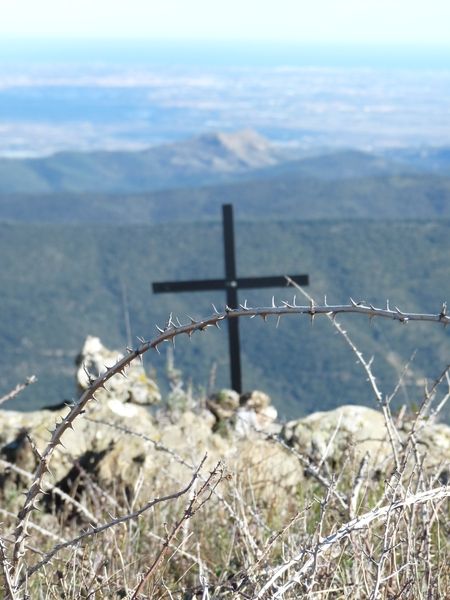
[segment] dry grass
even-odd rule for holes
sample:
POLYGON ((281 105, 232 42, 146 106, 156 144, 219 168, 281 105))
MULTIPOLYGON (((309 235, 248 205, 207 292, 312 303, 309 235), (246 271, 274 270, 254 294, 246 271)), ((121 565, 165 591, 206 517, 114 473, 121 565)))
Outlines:
MULTIPOLYGON (((275 494, 269 499, 258 491, 258 463, 243 465, 239 472, 226 473, 220 464, 212 473, 200 465, 193 473, 189 466, 189 448, 183 461, 186 474, 183 483, 172 478, 170 469, 155 476, 151 482, 138 478, 133 488, 109 482, 99 482, 86 472, 74 483, 72 494, 83 508, 83 513, 69 502, 40 504, 42 510, 34 512, 20 575, 22 584, 12 597, 37 599, 116 598, 384 598, 446 598, 450 583, 450 534, 449 487, 444 485, 445 469, 427 472, 421 467, 422 456, 411 435, 398 453, 403 469, 398 472, 394 460, 387 466, 384 477, 364 459, 357 464, 352 457, 352 447, 333 471, 325 460, 322 466, 323 477, 306 476, 291 495, 275 494), (60 548, 50 560, 37 569, 32 566, 44 562, 55 547, 60 548), (90 526, 87 514, 94 517, 96 523, 90 526), (143 492, 151 488, 153 500, 143 492)), ((9 552, 20 496, 11 494, 2 504, 5 553, 9 552)), ((275 472, 271 483, 265 479, 263 486, 280 485, 275 472)), ((149 448, 157 461, 161 449, 149 448)), ((272 437, 266 444, 279 443, 272 437)), ((411 418, 411 432, 417 422, 411 418)))
MULTIPOLYGON (((196 598, 291 599, 444 599, 450 597, 450 507, 449 464, 424 467, 425 449, 420 443, 421 434, 428 427, 447 398, 448 393, 438 402, 438 387, 448 379, 448 368, 426 393, 417 413, 401 416, 403 436, 390 409, 390 397, 380 393, 371 372, 371 364, 355 349, 385 418, 386 436, 391 446, 391 457, 381 466, 369 457, 358 458, 351 444, 336 463, 301 455, 278 438, 254 431, 255 443, 258 435, 267 447, 280 446, 287 460, 298 460, 299 481, 287 494, 280 473, 265 469, 265 454, 240 461, 239 468, 228 471, 221 463, 207 469, 204 458, 193 465, 191 449, 177 450, 149 443, 148 448, 156 463, 162 451, 171 460, 148 480, 141 471, 133 485, 99 479, 94 472, 79 471, 66 496, 50 488, 46 479, 54 449, 75 418, 83 418, 84 407, 112 375, 123 371, 127 363, 155 344, 148 343, 130 354, 98 378, 53 432, 45 453, 36 455, 38 467, 34 475, 9 467, 14 483, 3 488, 0 560, 3 570, 3 598, 8 600, 31 599, 192 599, 196 598)), ((379 310, 353 305, 354 312, 379 310)), ((169 340, 177 328, 168 320, 169 340)), ((123 429, 120 434, 125 438, 134 433, 123 429)), ((316 307, 311 301, 310 316, 315 315, 316 307)), ((447 319, 444 309, 439 319, 447 319)), ((191 329, 204 327, 193 323, 191 329)))

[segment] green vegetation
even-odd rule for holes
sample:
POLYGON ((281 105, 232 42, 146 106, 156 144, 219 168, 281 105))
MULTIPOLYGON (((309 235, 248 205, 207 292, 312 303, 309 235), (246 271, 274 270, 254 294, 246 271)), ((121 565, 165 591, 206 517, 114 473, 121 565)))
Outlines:
MULTIPOLYGON (((73 397, 73 362, 87 334, 99 335, 110 347, 124 348, 128 342, 125 313, 129 311, 132 336, 153 337, 155 323, 164 323, 169 313, 207 315, 213 303, 223 306, 224 294, 194 294, 151 296, 151 281, 219 277, 223 275, 220 204, 233 202, 237 223, 238 274, 248 276, 309 273, 311 280, 310 292, 319 299, 326 293, 330 302, 346 302, 350 296, 383 305, 387 299, 407 310, 438 312, 442 302, 450 299, 448 260, 450 245, 450 182, 447 149, 385 153, 384 157, 348 151, 284 162, 271 146, 262 144, 258 164, 278 163, 264 168, 252 168, 253 146, 238 134, 231 139, 211 136, 137 153, 64 153, 36 160, 0 160, 0 275, 2 318, 0 324, 0 394, 35 372, 40 381, 10 406, 31 409, 73 397), (247 162, 240 163, 243 147, 247 148, 247 162)), ((264 326, 262 322, 243 323, 244 386, 266 388, 284 417, 344 403, 371 403, 363 384, 351 382, 358 366, 350 367, 340 341, 330 336, 327 322, 317 322, 312 330, 306 319, 298 319, 298 325, 264 326)), ((448 359, 448 333, 435 327, 424 336, 420 323, 403 328, 362 322, 351 325, 363 348, 377 356, 376 371, 387 386, 393 386, 403 365, 417 348, 420 367, 414 380, 408 379, 399 401, 416 402, 425 377, 433 378, 448 359)), ((217 386, 228 383, 227 344, 224 331, 180 343, 175 355, 177 366, 190 375, 196 387, 206 387, 212 365, 217 363, 217 386)), ((287 300, 291 290, 265 290, 248 293, 249 305, 270 304, 272 294, 287 300)), ((148 366, 162 372, 165 358, 154 356, 148 366)))
MULTIPOLYGON (((153 337, 155 323, 164 324, 169 314, 203 316, 211 312, 211 302, 223 306, 224 294, 211 293, 152 296, 150 282, 164 279, 211 278, 223 275, 221 226, 220 222, 163 224, 156 226, 88 226, 32 224, 0 225, 2 316, 0 325, 1 357, 1 390, 5 392, 34 372, 40 380, 9 406, 31 409, 73 397, 74 360, 87 334, 98 335, 108 346, 123 349, 127 343, 124 310, 129 310, 133 336, 153 337)), ((347 302, 349 296, 382 305, 388 297, 392 305, 417 312, 438 312, 443 301, 450 298, 448 263, 450 244, 450 221, 441 221, 237 222, 238 274, 255 275, 307 272, 311 277, 310 293, 320 299, 327 293, 329 302, 347 302)), ((338 337, 331 335, 329 322, 317 320, 311 328, 308 318, 279 323, 253 321, 241 324, 245 388, 265 388, 283 416, 293 416, 346 403, 373 404, 372 398, 346 348, 338 337)), ((418 323, 404 326, 354 319, 347 326, 367 355, 376 354, 374 369, 387 390, 393 386, 404 364, 416 348, 418 352, 415 379, 408 379, 398 401, 419 402, 423 392, 423 377, 434 378, 448 361, 448 331, 418 323)), ((227 342, 224 331, 214 331, 177 342, 175 362, 197 387, 206 387, 212 363, 218 363, 217 386, 228 383, 227 342)), ((272 293, 279 299, 292 299, 292 289, 252 291, 247 296, 250 305, 270 305, 272 293)), ((148 368, 163 372, 165 357, 154 354, 146 363, 148 368)))
POLYGON ((0 196, 0 220, 14 222, 142 224, 147 223, 151 224, 176 221, 196 221, 216 219, 223 203, 233 202, 239 218, 272 220, 353 219, 415 219, 450 218, 450 177, 431 175, 393 175, 378 177, 345 178, 334 180, 307 178, 294 171, 266 179, 262 178, 205 186, 140 193, 117 193, 113 195, 63 192, 48 194, 27 195, 10 193, 0 196))

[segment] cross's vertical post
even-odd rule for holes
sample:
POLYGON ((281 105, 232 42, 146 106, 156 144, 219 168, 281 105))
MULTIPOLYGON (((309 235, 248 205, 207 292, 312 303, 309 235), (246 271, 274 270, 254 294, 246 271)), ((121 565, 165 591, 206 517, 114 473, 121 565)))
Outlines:
MULTIPOLYGON (((234 309, 238 307, 238 286, 236 270, 234 235, 233 208, 231 204, 226 204, 222 206, 223 220, 224 251, 225 267, 225 272, 227 303, 228 307, 234 309)), ((237 318, 232 318, 228 320, 229 334, 229 348, 231 379, 231 387, 239 393, 242 393, 242 383, 240 354, 239 323, 237 318)))

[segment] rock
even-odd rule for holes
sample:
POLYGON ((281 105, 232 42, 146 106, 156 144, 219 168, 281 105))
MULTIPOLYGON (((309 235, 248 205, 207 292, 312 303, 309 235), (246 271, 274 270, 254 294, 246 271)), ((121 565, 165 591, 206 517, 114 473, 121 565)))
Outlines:
POLYGON ((259 432, 261 431, 269 433, 277 434, 281 431, 281 426, 275 423, 277 416, 277 412, 275 408, 271 406, 267 406, 259 412, 255 412, 254 410, 250 410, 245 407, 241 407, 236 411, 234 419, 234 427, 237 434, 241 436, 248 436, 255 432, 259 432))
POLYGON ((345 451, 351 446, 357 459, 361 459, 369 451, 371 458, 381 461, 391 455, 391 450, 382 413, 373 409, 361 406, 345 405, 334 410, 314 413, 302 419, 289 422, 283 427, 281 435, 287 443, 314 460, 321 461, 326 455, 329 461, 340 462, 345 451))
MULTIPOLYGON (((125 404, 114 399, 104 399, 97 402, 93 402, 87 406, 86 414, 75 420, 73 427, 65 432, 63 437, 64 449, 60 446, 56 448, 52 462, 53 484, 65 476, 73 464, 73 460, 90 451, 100 452, 104 450, 113 448, 118 438, 123 437, 123 432, 93 421, 100 421, 121 427, 129 428, 148 435, 157 435, 157 431, 151 415, 146 408, 137 405, 125 404)), ((17 443, 20 437, 23 441, 23 432, 27 432, 35 444, 39 453, 43 451, 50 438, 50 433, 55 427, 68 412, 67 407, 57 411, 44 410, 24 413, 13 411, 0 411, 0 452, 5 459, 11 458, 11 453, 6 451, 17 443)), ((20 451, 20 462, 27 471, 33 471, 36 465, 36 459, 31 447, 28 443, 22 443, 20 451)), ((131 450, 128 458, 133 459, 131 450)))
MULTIPOLYGON (((392 453, 382 412, 360 406, 343 406, 331 411, 319 412, 288 423, 282 428, 276 421, 277 414, 267 394, 256 390, 239 396, 235 391, 224 389, 208 398, 204 410, 162 411, 153 416, 141 403, 151 403, 160 396, 156 385, 147 378, 139 363, 129 367, 128 380, 116 375, 109 384, 109 390, 98 394, 98 401, 88 403, 86 410, 63 435, 63 445, 55 449, 50 467, 52 475, 46 480, 72 494, 71 486, 77 480, 76 493, 83 493, 83 469, 105 486, 112 482, 131 491, 138 481, 142 495, 151 496, 155 483, 169 478, 175 482, 186 482, 192 472, 192 465, 198 465, 207 452, 207 468, 224 459, 232 475, 246 478, 252 489, 274 506, 283 498, 292 496, 294 504, 299 485, 303 480, 304 467, 295 455, 275 440, 257 432, 280 433, 285 442, 318 464, 326 460, 338 468, 348 456, 359 462, 367 453, 372 467, 392 469, 392 453)), ((63 407, 55 410, 44 410, 27 413, 0 410, 0 487, 5 497, 29 486, 29 475, 11 470, 6 464, 11 463, 30 473, 36 469, 38 453, 42 453, 49 441, 56 422, 60 422, 70 409, 63 407)), ((450 426, 423 421, 418 424, 415 436, 417 449, 426 467, 431 467, 443 483, 449 479, 450 441, 450 426)), ((117 359, 117 353, 107 350, 97 338, 87 338, 81 356, 88 370, 97 372, 117 359)), ((401 441, 406 441, 412 423, 405 418, 399 430, 401 441)), ((81 389, 88 385, 86 372, 80 368, 76 376, 81 389)), ((56 507, 55 495, 49 502, 48 511, 56 507)))
POLYGON ((441 474, 448 478, 450 473, 450 427, 442 423, 428 423, 422 428, 419 427, 416 437, 418 442, 418 451, 424 455, 424 462, 425 466, 434 470, 435 466, 441 468, 441 474))
POLYGON ((278 416, 276 408, 272 406, 270 397, 265 393, 257 390, 240 395, 240 407, 236 412, 235 426, 236 432, 242 435, 249 435, 251 431, 263 431, 273 433, 279 433, 281 428, 278 424, 274 424, 278 416))
POLYGON ((223 389, 207 398, 206 403, 206 407, 211 411, 218 421, 229 419, 235 414, 240 405, 240 398, 238 393, 233 390, 227 389, 223 389))
POLYGON ((273 426, 277 416, 277 411, 271 404, 270 397, 263 392, 256 390, 243 394, 239 396, 234 390, 224 389, 208 398, 206 402, 207 408, 213 413, 216 418, 215 429, 224 431, 228 429, 233 430, 241 436, 246 436, 257 430, 276 432, 280 430, 280 426, 273 426))
MULTIPOLYGON (((345 405, 333 410, 314 413, 302 419, 289 422, 282 429, 281 436, 288 444, 315 461, 321 461, 325 458, 332 463, 341 464, 347 452, 358 462, 367 454, 371 464, 382 468, 387 461, 392 459, 392 450, 383 414, 379 411, 363 406, 345 405)), ((425 427, 419 427, 416 433, 417 447, 423 454, 425 467, 435 467, 450 462, 450 429, 447 425, 425 422, 425 427)), ((398 431, 402 443, 406 440, 410 431, 411 424, 406 421, 398 431)))
POLYGON ((246 409, 251 409, 255 411, 255 412, 259 412, 268 407, 271 403, 270 397, 265 393, 259 390, 255 390, 247 393, 241 394, 240 399, 240 406, 244 406, 246 409))
MULTIPOLYGON (((146 375, 144 368, 138 361, 134 361, 126 371, 127 378, 117 375, 108 382, 108 390, 102 390, 96 394, 100 398, 111 398, 122 403, 129 402, 141 405, 152 405, 161 402, 161 395, 156 383, 146 375)), ((77 360, 79 367, 76 375, 77 383, 82 391, 89 386, 89 373, 95 378, 109 367, 116 363, 123 355, 115 351, 111 351, 104 347, 99 338, 88 336, 85 341, 83 348, 77 360)))

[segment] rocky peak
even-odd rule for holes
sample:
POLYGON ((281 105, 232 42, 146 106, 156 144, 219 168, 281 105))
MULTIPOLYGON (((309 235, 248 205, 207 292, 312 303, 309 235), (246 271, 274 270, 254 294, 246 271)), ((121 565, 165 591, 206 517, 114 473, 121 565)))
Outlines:
POLYGON ((238 132, 228 133, 221 132, 213 133, 208 133, 184 142, 166 146, 167 157, 172 165, 196 170, 209 169, 220 172, 231 172, 264 167, 272 165, 278 162, 277 151, 267 139, 252 130, 243 130, 238 132))

